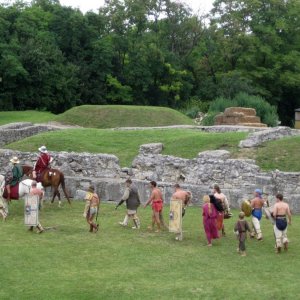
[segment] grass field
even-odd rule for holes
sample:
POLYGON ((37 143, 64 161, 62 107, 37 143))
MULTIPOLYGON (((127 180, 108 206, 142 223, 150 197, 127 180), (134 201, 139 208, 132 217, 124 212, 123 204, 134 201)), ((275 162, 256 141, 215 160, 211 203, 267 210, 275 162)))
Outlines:
POLYGON ((58 131, 39 134, 5 146, 5 148, 23 151, 35 151, 41 144, 45 144, 47 148, 53 151, 71 151, 80 152, 103 153, 115 154, 120 160, 121 166, 130 166, 133 159, 138 153, 139 147, 143 143, 162 142, 165 146, 164 153, 186 158, 192 158, 196 157, 198 153, 205 150, 224 149, 235 151, 240 140, 246 137, 247 133, 205 133, 195 130, 173 129, 156 130, 134 131, 119 131, 92 129, 72 129, 70 130, 58 131))
MULTIPOLYGON (((299 295, 300 241, 299 231, 300 217, 296 216, 288 230, 290 241, 290 251, 279 255, 274 253, 274 241, 271 224, 264 218, 262 222, 264 240, 260 242, 248 239, 246 243, 248 257, 241 257, 236 253, 237 241, 232 231, 236 217, 225 221, 228 236, 214 242, 213 248, 207 248, 202 223, 200 207, 189 207, 184 220, 184 239, 181 243, 174 240, 174 235, 167 232, 157 233, 148 232, 146 228, 150 223, 150 208, 139 210, 142 227, 137 231, 127 228, 122 228, 116 223, 124 218, 125 208, 121 207, 115 212, 113 204, 101 204, 100 231, 96 234, 87 233, 88 227, 82 215, 84 202, 73 202, 72 207, 66 205, 60 209, 47 203, 39 218, 44 226, 56 226, 57 230, 51 230, 41 234, 29 233, 23 223, 23 202, 12 202, 10 209, 10 218, 4 223, 0 223, 1 256, 1 280, 0 299, 298 299, 299 295)), ((168 207, 163 212, 167 221, 168 207)))
POLYGON ((23 122, 42 123, 55 120, 55 115, 49 112, 31 111, 0 111, 0 126, 5 124, 17 122, 23 122))
POLYGON ((56 121, 68 124, 78 125, 83 127, 96 128, 103 128, 126 127, 136 126, 149 127, 156 126, 179 125, 194 125, 193 120, 178 111, 165 107, 137 106, 113 105, 85 105, 81 106, 75 107, 56 117, 56 121))

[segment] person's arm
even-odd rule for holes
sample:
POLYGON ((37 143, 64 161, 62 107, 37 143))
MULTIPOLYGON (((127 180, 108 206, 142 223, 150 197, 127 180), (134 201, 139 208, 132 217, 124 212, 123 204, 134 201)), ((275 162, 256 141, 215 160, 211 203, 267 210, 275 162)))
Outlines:
POLYGON ((276 218, 277 214, 277 206, 275 203, 273 211, 273 218, 276 218))
POLYGON ((289 206, 287 208, 287 213, 289 221, 289 225, 291 225, 291 212, 289 206))
POLYGON ((150 203, 154 200, 154 193, 152 192, 150 197, 146 203, 145 202, 144 208, 146 208, 149 204, 150 203))
POLYGON ((118 204, 116 205, 115 209, 116 209, 121 205, 122 205, 124 201, 125 201, 129 198, 130 190, 127 186, 122 197, 118 204))

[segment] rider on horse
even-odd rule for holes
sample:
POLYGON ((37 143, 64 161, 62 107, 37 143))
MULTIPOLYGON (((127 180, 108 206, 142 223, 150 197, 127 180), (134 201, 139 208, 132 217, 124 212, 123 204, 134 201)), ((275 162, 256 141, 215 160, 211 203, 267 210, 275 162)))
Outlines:
POLYGON ((5 182, 7 193, 7 200, 10 201, 11 195, 11 187, 13 187, 19 183, 20 182, 23 175, 23 171, 21 166, 19 165, 20 161, 19 161, 18 157, 13 157, 10 161, 13 165, 13 166, 12 170, 8 171, 5 177, 5 182))
POLYGON ((44 171, 45 170, 48 168, 49 168, 50 163, 54 160, 53 159, 48 153, 46 146, 42 146, 39 148, 38 149, 40 153, 38 159, 33 168, 33 178, 36 179, 38 180, 36 181, 40 181, 40 178, 44 171))

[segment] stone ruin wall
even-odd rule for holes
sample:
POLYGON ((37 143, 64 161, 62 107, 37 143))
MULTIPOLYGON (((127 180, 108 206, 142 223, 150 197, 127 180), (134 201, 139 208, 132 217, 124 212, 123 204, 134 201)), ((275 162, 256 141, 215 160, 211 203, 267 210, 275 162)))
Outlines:
MULTIPOLYGON (((174 183, 179 182, 183 188, 189 189, 193 194, 193 204, 198 205, 202 204, 203 195, 211 192, 212 185, 217 183, 228 197, 233 207, 238 208, 242 200, 252 198, 254 188, 260 188, 271 195, 270 200, 274 202, 274 195, 278 192, 282 192, 290 204, 294 212, 300 213, 300 173, 295 173, 275 171, 271 172, 261 172, 254 160, 240 159, 231 159, 229 152, 222 150, 201 152, 195 159, 185 159, 162 154, 163 144, 149 144, 140 146, 139 155, 134 159, 131 168, 121 168, 117 157, 113 155, 103 154, 56 152, 50 152, 54 157, 53 167, 60 169, 66 176, 66 185, 70 195, 75 199, 79 198, 77 191, 86 190, 90 184, 94 184, 102 200, 107 201, 119 201, 122 195, 125 179, 130 176, 138 187, 143 203, 147 200, 150 192, 148 186, 149 180, 156 180, 164 195, 167 203, 171 197, 174 183)), ((252 133, 246 141, 251 140, 254 145, 265 140, 282 138, 284 136, 299 135, 300 131, 281 127, 252 133)), ((0 149, 0 159, 1 173, 4 173, 12 156, 18 156, 23 164, 33 165, 36 160, 37 153, 23 152, 0 149)), ((240 144, 240 148, 246 146, 240 144)), ((51 193, 49 188, 47 194, 51 193)))

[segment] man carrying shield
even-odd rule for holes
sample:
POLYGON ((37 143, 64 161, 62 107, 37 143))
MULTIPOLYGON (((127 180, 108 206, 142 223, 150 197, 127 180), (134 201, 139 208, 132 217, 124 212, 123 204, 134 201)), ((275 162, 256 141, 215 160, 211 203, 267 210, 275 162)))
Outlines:
MULTIPOLYGON (((175 191, 172 196, 171 201, 178 200, 182 201, 182 217, 184 217, 186 210, 186 208, 188 204, 191 199, 191 192, 182 190, 179 184, 176 184, 174 185, 175 191)), ((182 240, 183 238, 183 234, 181 230, 181 233, 176 236, 175 239, 178 240, 182 240)))
POLYGON ((276 197, 276 203, 274 206, 273 212, 273 216, 275 220, 274 229, 274 233, 276 241, 276 252, 280 254, 282 246, 284 246, 284 250, 286 250, 287 252, 288 247, 287 228, 287 224, 291 225, 291 214, 290 209, 288 204, 283 201, 283 195, 281 194, 277 194, 276 197), (289 221, 287 222, 286 216, 288 216, 289 221))
POLYGON ((84 210, 83 216, 86 218, 87 222, 90 226, 90 228, 89 232, 97 232, 98 230, 99 225, 94 223, 93 221, 96 215, 97 216, 98 215, 100 200, 98 196, 94 191, 94 187, 92 186, 90 186, 88 190, 88 192, 85 197, 86 203, 84 210))

